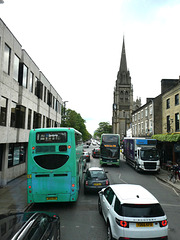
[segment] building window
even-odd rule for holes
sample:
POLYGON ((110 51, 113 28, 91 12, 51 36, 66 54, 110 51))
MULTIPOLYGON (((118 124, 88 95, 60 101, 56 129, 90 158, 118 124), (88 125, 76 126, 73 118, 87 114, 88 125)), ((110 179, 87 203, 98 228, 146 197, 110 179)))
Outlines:
POLYGON ((23 64, 23 73, 22 86, 25 86, 23 87, 27 88, 27 84, 28 74, 28 70, 27 66, 23 64))
POLYGON ((28 109, 28 124, 27 128, 30 129, 31 129, 31 122, 32 110, 30 109, 28 109))
POLYGON ((37 87, 38 82, 37 84, 38 80, 38 79, 39 78, 35 77, 35 94, 37 97, 37 91, 38 93, 37 87))
POLYGON ((142 121, 141 123, 141 133, 143 134, 144 127, 144 123, 142 121))
POLYGON ((43 116, 43 128, 45 128, 45 116, 43 116))
POLYGON ((3 68, 4 72, 6 72, 9 76, 10 74, 10 68, 11 54, 11 48, 6 44, 5 43, 4 54, 4 64, 3 68))
POLYGON ((148 121, 146 119, 145 124, 145 130, 146 134, 147 134, 149 130, 148 127, 148 121))
POLYGON ((48 118, 46 120, 46 125, 47 127, 51 127, 51 120, 52 119, 48 118))
POLYGON ((44 86, 44 101, 46 104, 46 93, 47 91, 46 86, 44 86))
POLYGON ((175 116, 175 131, 179 131, 179 113, 176 113, 175 116))
POLYGON ((26 109, 25 107, 21 105, 17 105, 16 108, 16 127, 19 128, 23 128, 24 130, 25 126, 25 115, 26 109))
POLYGON ((12 127, 16 127, 16 108, 17 104, 15 102, 11 102, 11 119, 10 126, 12 127))
POLYGON ((34 130, 36 128, 41 128, 41 114, 34 112, 33 125, 34 130))
POLYGON ((140 112, 138 112, 138 120, 140 120, 140 112))
POLYGON ((48 89, 48 98, 47 103, 51 108, 52 104, 52 95, 48 89))
POLYGON ((14 55, 14 59, 13 72, 13 79, 17 81, 18 81, 19 67, 19 61, 20 61, 18 57, 16 56, 18 55, 14 55))
POLYGON ((146 106, 145 111, 145 115, 147 118, 148 114, 148 108, 146 106))
POLYGON ((143 119, 143 110, 141 110, 141 119, 143 119))
POLYGON ((149 130, 151 134, 153 131, 152 119, 150 119, 149 122, 149 130))
POLYGON ((175 105, 179 105, 179 94, 176 94, 175 97, 175 105))
POLYGON ((152 115, 152 105, 150 105, 149 108, 150 115, 152 115))
POLYGON ((31 71, 30 73, 30 77, 29 82, 30 80, 30 85, 29 88, 30 86, 29 91, 33 93, 33 83, 34 75, 31 71))
POLYGON ((12 167, 25 162, 26 156, 26 144, 21 143, 15 144, 10 143, 9 145, 8 162, 8 168, 12 167))
POLYGON ((0 97, 0 125, 2 126, 6 126, 6 122, 7 110, 7 99, 3 97, 0 97))
POLYGON ((3 157, 3 153, 5 144, 0 144, 0 171, 2 171, 2 167, 3 157))
POLYGON ((124 102, 123 101, 124 97, 124 92, 122 90, 120 93, 120 101, 124 102))
POLYGON ((166 109, 169 109, 170 107, 170 99, 167 99, 166 102, 166 109))
POLYGON ((127 102, 129 98, 128 97, 128 91, 126 91, 125 94, 125 101, 127 102))
POLYGON ((168 114, 167 119, 167 132, 170 132, 170 116, 168 114))
POLYGON ((132 122, 134 122, 134 115, 132 115, 132 122))

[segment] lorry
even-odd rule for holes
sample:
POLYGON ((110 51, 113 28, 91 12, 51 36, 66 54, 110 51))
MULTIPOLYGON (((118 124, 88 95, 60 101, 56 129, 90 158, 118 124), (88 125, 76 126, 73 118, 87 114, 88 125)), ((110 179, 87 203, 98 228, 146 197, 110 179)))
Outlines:
POLYGON ((159 172, 160 170, 160 159, 158 151, 156 147, 157 143, 157 140, 153 139, 140 138, 136 138, 130 137, 132 138, 126 138, 125 136, 124 141, 124 155, 126 159, 127 163, 128 163, 134 167, 136 171, 146 171, 159 172))

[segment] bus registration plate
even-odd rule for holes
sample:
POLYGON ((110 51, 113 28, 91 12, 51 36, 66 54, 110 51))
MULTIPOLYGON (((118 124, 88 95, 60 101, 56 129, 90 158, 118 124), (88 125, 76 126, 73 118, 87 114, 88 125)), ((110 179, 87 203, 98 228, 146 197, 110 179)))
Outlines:
POLYGON ((153 223, 136 223, 136 227, 153 227, 153 223))
POLYGON ((46 200, 57 200, 57 197, 47 197, 46 200))

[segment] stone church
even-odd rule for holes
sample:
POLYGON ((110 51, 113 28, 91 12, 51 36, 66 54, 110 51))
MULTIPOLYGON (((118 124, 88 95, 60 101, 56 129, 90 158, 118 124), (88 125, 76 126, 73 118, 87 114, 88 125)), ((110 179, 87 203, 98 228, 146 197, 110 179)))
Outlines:
POLYGON ((120 64, 119 70, 117 75, 117 79, 115 83, 114 93, 113 106, 113 112, 112 121, 113 133, 115 133, 120 134, 120 138, 123 139, 126 135, 127 130, 130 128, 131 124, 131 116, 132 112, 141 106, 141 99, 137 99, 135 103, 133 100, 133 86, 131 82, 131 78, 130 73, 127 67, 125 44, 124 37, 123 39, 122 50, 120 64))

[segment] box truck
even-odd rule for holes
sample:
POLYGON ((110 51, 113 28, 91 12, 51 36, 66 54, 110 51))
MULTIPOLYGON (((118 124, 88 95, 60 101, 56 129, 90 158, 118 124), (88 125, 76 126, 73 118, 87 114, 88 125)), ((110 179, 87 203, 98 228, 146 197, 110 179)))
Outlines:
POLYGON ((128 163, 134 167, 137 171, 148 171, 159 172, 160 170, 160 159, 158 151, 156 147, 157 143, 157 140, 153 139, 137 138, 132 138, 134 137, 130 138, 124 138, 124 155, 126 159, 127 163, 128 163))

